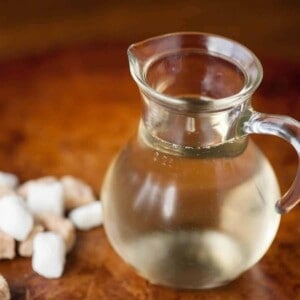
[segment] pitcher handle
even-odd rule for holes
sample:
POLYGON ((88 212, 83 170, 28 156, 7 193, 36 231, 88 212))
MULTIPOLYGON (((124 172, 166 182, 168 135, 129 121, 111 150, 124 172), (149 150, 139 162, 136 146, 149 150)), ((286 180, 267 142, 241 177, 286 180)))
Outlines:
POLYGON ((300 122, 288 116, 274 115, 267 114, 251 111, 250 113, 250 117, 244 122, 243 127, 244 132, 249 134, 253 133, 274 135, 282 138, 288 142, 293 146, 297 153, 298 157, 298 167, 296 176, 290 188, 284 195, 281 199, 277 201, 276 206, 277 211, 282 214, 288 212, 300 202, 300 134, 300 122))

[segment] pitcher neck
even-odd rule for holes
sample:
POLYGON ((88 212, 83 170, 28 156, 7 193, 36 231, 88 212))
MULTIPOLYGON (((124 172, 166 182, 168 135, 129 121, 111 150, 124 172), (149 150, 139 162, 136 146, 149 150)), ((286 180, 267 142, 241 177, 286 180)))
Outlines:
POLYGON ((249 107, 249 100, 240 104, 221 111, 217 111, 200 113, 190 113, 182 111, 177 111, 161 105, 143 95, 144 103, 143 113, 139 130, 139 136, 145 140, 150 146, 159 150, 165 150, 169 152, 176 152, 180 154, 185 153, 195 154, 215 148, 225 146, 229 144, 234 147, 230 147, 232 157, 245 149, 247 143, 247 139, 241 132, 241 119, 247 114, 249 107))
POLYGON ((196 32, 184 32, 160 36, 131 45, 128 50, 128 54, 131 73, 139 88, 145 103, 140 132, 140 136, 153 146, 181 152, 209 149, 230 145, 229 153, 232 145, 246 144, 246 137, 239 135, 239 121, 248 108, 251 96, 258 86, 262 78, 262 68, 260 62, 252 52, 240 44, 224 37, 196 32))

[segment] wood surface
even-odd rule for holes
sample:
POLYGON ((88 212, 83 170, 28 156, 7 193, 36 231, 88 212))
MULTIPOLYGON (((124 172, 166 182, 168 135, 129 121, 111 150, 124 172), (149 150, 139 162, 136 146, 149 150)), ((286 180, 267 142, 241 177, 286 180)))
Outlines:
POLYGON ((10 0, 0 2, 0 60, 35 53, 41 53, 46 50, 72 45, 76 45, 92 41, 121 41, 127 43, 135 42, 142 39, 164 33, 179 31, 195 31, 210 32, 226 36, 237 40, 254 50, 262 50, 272 56, 279 57, 286 57, 300 63, 300 28, 299 24, 300 14, 300 0, 283 1, 277 0, 250 0, 246 1, 234 0, 216 0, 210 1, 188 0, 166 0, 162 1, 144 0, 111 0, 107 1, 91 0, 78 0, 74 1, 58 0, 32 0, 28 1, 10 0))
MULTIPOLYGON (((97 45, 79 48, 73 48, 3 63, 0 67, 0 169, 16 173, 23 180, 51 174, 56 175, 70 174, 80 177, 90 183, 97 192, 100 188, 105 171, 110 161, 120 148, 135 131, 138 121, 141 106, 137 89, 129 74, 126 55, 126 47, 122 45, 97 45)), ((40 277, 31 270, 31 259, 19 258, 12 261, 0 261, 0 272, 8 279, 14 299, 97 299, 118 300, 137 299, 141 300, 244 299, 300 299, 300 207, 296 207, 293 211, 283 217, 278 234, 269 251, 257 265, 229 285, 216 289, 201 291, 180 291, 151 285, 141 278, 114 253, 105 236, 103 228, 78 233, 78 240, 74 249, 68 257, 65 273, 61 279, 51 280, 40 277)), ((271 113, 287 114, 300 120, 300 66, 281 61, 262 58, 265 74, 263 83, 254 96, 253 105, 258 110, 271 113)), ((271 161, 278 176, 282 191, 286 191, 295 176, 297 161, 297 157, 291 146, 275 137, 260 136, 254 139, 271 161)))

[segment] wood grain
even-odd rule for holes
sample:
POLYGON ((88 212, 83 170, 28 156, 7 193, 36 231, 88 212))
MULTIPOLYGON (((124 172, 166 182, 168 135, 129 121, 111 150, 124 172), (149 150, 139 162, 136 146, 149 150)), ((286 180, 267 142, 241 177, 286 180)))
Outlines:
MULTIPOLYGON (((138 92, 129 74, 124 46, 107 44, 65 50, 8 62, 0 66, 0 117, 1 123, 0 146, 0 169, 17 173, 24 180, 49 174, 58 175, 71 174, 87 180, 97 192, 100 188, 104 173, 111 159, 135 130, 139 117, 140 105, 138 92)), ((13 261, 0 261, 0 271, 8 279, 14 299, 106 299, 110 300, 145 299, 165 300, 220 299, 300 299, 300 227, 299 223, 300 211, 298 207, 283 217, 279 233, 267 254, 255 267, 227 286, 211 290, 199 291, 178 291, 151 285, 134 273, 132 269, 124 264, 111 248, 102 229, 96 229, 89 232, 79 233, 76 246, 69 256, 64 276, 58 280, 47 280, 32 272, 30 259, 18 258, 13 261)), ((265 70, 264 82, 254 97, 254 108, 264 112, 287 114, 300 119, 300 66, 278 61, 262 59, 265 70)), ((277 172, 282 190, 286 190, 293 180, 296 170, 297 158, 291 147, 279 139, 271 137, 257 137, 256 141, 269 158, 277 172)))
POLYGON ((128 43, 135 42, 144 38, 168 32, 183 31, 195 31, 210 32, 223 35, 237 40, 254 50, 263 50, 273 56, 288 57, 300 63, 300 29, 299 25, 300 11, 300 2, 296 0, 283 1, 273 0, 253 0, 249 1, 229 0, 225 1, 221 0, 208 1, 190 0, 183 1, 177 0, 154 1, 144 0, 112 0, 108 1, 90 0, 67 1, 63 0, 33 0, 27 1, 11 0, 9 1, 0 1, 0 60, 13 57, 18 57, 25 54, 38 53, 52 49, 94 41, 122 41, 128 43))

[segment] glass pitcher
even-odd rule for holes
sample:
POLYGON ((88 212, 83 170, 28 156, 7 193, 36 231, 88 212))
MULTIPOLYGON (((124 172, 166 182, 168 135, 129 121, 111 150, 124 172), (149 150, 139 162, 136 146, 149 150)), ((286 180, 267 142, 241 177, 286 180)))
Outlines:
POLYGON ((131 73, 140 90, 144 106, 137 134, 114 159, 106 175, 102 191, 105 230, 111 244, 118 254, 141 275, 152 283, 179 288, 191 288, 196 289, 220 286, 232 280, 255 264, 266 252, 275 236, 280 222, 280 214, 289 211, 300 199, 300 170, 291 188, 281 199, 278 184, 272 168, 264 155, 249 138, 249 134, 256 133, 276 135, 283 138, 293 145, 299 155, 300 149, 300 123, 288 117, 262 114, 254 111, 251 106, 251 96, 262 80, 262 67, 255 55, 241 44, 220 36, 189 32, 164 35, 131 45, 128 52, 131 73))

